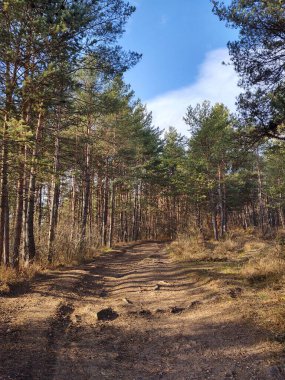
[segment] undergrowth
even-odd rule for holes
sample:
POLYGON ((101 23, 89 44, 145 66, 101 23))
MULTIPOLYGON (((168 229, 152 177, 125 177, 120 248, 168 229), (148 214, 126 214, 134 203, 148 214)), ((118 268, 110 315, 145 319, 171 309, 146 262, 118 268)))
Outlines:
POLYGON ((5 268, 6 267, 0 267, 0 295, 9 294, 12 288, 16 286, 20 286, 24 283, 31 281, 35 276, 35 275, 44 269, 38 265, 34 264, 26 268, 22 268, 19 270, 14 269, 9 267, 5 268))
POLYGON ((209 262, 207 274, 212 284, 218 284, 218 292, 226 295, 232 285, 242 290, 241 295, 237 300, 241 313, 253 322, 277 333, 285 334, 285 240, 283 230, 276 234, 273 239, 263 238, 259 235, 254 233, 245 233, 241 231, 236 231, 218 242, 211 240, 203 240, 199 234, 192 233, 188 236, 180 236, 175 242, 171 243, 168 249, 173 260, 193 263, 195 269, 200 268, 201 275, 204 275, 205 262, 209 262), (227 275, 227 280, 222 276, 227 275))
POLYGON ((239 231, 227 235, 223 240, 217 241, 209 240, 205 241, 198 233, 193 233, 187 236, 181 236, 169 246, 168 250, 173 259, 179 261, 237 261, 241 262, 240 275, 251 284, 267 281, 269 282, 282 280, 285 273, 285 246, 283 241, 278 234, 274 240, 264 240, 252 234, 250 235, 239 231))
POLYGON ((282 281, 285 273, 285 261, 284 248, 279 243, 274 242, 262 248, 259 253, 252 256, 244 265, 241 272, 245 278, 249 281, 250 284, 264 283, 265 281, 269 286, 272 281, 272 283, 282 281))
POLYGON ((174 259, 180 261, 218 261, 227 260, 231 258, 234 254, 239 253, 243 251, 243 247, 245 243, 245 237, 240 235, 238 239, 233 235, 229 235, 224 239, 220 241, 204 240, 202 236, 198 233, 195 232, 188 235, 183 235, 179 236, 177 240, 170 244, 168 248, 169 252, 174 259))

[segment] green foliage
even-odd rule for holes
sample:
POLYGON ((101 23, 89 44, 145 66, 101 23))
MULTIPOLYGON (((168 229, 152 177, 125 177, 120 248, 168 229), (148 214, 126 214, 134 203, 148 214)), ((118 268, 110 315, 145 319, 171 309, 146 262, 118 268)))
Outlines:
POLYGON ((190 127, 191 137, 189 143, 189 166, 192 171, 190 190, 196 188, 198 192, 197 198, 205 199, 210 190, 214 190, 217 186, 219 168, 225 175, 230 172, 233 164, 233 160, 236 156, 234 140, 235 133, 231 123, 229 112, 225 106, 221 104, 217 104, 212 107, 206 100, 203 104, 199 104, 195 107, 189 106, 185 117, 185 121, 190 127))
POLYGON ((160 168, 161 182, 165 188, 166 193, 173 196, 185 193, 185 186, 186 182, 185 179, 186 147, 186 139, 182 136, 171 126, 167 132, 166 131, 162 153, 160 157, 160 168))
POLYGON ((260 0, 256 1, 234 0, 228 5, 216 0, 212 0, 214 12, 231 27, 237 28, 239 32, 239 39, 228 44, 230 55, 235 68, 240 77, 240 83, 247 91, 239 97, 239 109, 245 124, 253 125, 256 129, 254 136, 263 136, 284 140, 284 106, 285 102, 284 91, 284 70, 283 55, 285 44, 284 34, 285 22, 285 10, 283 1, 275 0, 260 0))
POLYGON ((285 205, 285 201, 284 197, 285 193, 285 180, 284 182, 285 174, 285 169, 284 165, 285 155, 285 149, 284 144, 280 143, 278 144, 271 144, 265 152, 265 168, 264 168, 266 179, 266 187, 268 195, 271 201, 271 205, 274 207, 279 207, 283 208, 285 205))

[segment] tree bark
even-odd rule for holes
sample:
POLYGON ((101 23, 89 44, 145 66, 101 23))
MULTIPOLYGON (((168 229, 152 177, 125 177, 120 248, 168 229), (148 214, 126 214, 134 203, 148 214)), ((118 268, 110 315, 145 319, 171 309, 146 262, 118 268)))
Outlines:
POLYGON ((112 181, 111 190, 111 201, 110 220, 110 225, 109 232, 108 245, 109 249, 111 247, 113 243, 114 227, 115 208, 115 186, 114 181, 112 181))
MULTIPOLYGON (((82 250, 86 243, 86 230, 89 211, 90 200, 91 178, 90 166, 91 150, 90 144, 87 140, 87 142, 85 146, 85 171, 84 182, 85 184, 83 202, 83 208, 82 219, 81 234, 80 251, 82 250)), ((91 130, 91 124, 90 120, 87 124, 87 128, 86 132, 87 138, 89 138, 91 130)))
POLYGON ((7 131, 8 125, 7 127, 8 117, 6 114, 3 129, 2 152, 1 189, 1 202, 0 225, 0 265, 3 259, 4 265, 7 265, 7 260, 9 257, 9 226, 7 229, 7 222, 9 225, 9 207, 8 184, 8 152, 7 131))
POLYGON ((42 128, 43 118, 42 111, 40 111, 38 117, 37 128, 36 128, 34 148, 32 154, 32 163, 30 173, 29 185, 28 190, 27 210, 26 225, 26 246, 27 250, 26 253, 25 262, 26 266, 34 262, 36 255, 36 250, 34 232, 34 220, 35 202, 36 180, 36 163, 38 156, 38 152, 41 132, 42 128))
POLYGON ((57 128, 55 141, 54 160, 54 166, 52 184, 52 191, 50 214, 49 226, 48 247, 48 261, 51 265, 54 255, 54 251, 53 247, 55 238, 55 233, 58 217, 58 211, 60 191, 60 184, 58 175, 59 165, 59 159, 60 145, 58 133, 59 131, 59 125, 58 123, 57 128))
POLYGON ((14 242, 12 258, 11 263, 12 267, 17 268, 19 267, 20 255, 20 248, 22 231, 23 221, 23 211, 24 201, 23 197, 24 191, 24 169, 23 165, 21 165, 18 182, 17 197, 16 220, 15 230, 14 237, 14 242))

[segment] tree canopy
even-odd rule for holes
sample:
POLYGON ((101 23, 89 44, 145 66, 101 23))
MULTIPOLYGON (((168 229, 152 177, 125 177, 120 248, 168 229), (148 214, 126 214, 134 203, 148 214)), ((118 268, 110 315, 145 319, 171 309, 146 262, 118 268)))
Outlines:
POLYGON ((214 12, 230 27, 236 28, 240 34, 238 40, 228 43, 229 51, 234 67, 240 78, 240 85, 247 91, 239 97, 239 109, 245 122, 254 126, 260 135, 284 140, 284 73, 285 69, 284 58, 285 36, 285 6, 282 0, 265 0, 254 1, 234 0, 228 5, 220 1, 212 0, 214 12))

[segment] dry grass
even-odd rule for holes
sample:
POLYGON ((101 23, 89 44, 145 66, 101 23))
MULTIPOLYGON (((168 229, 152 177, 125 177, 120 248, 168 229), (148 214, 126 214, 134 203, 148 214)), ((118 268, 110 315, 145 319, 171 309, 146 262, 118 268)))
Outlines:
POLYGON ((253 239, 252 240, 245 242, 244 246, 243 247, 244 252, 260 252, 264 250, 267 246, 267 243, 261 240, 253 239))
POLYGON ((234 261, 239 261, 243 264, 240 273, 243 278, 249 281, 250 284, 259 283, 265 281, 269 283, 273 282, 277 282, 282 279, 285 274, 285 246, 277 240, 269 242, 261 240, 252 235, 250 236, 235 233, 220 242, 212 241, 204 242, 199 235, 193 235, 189 237, 181 236, 169 246, 169 251, 174 259, 180 261, 234 261))
MULTIPOLYGON (((258 317, 257 323, 263 326, 272 331, 276 334, 281 333, 284 337, 285 326, 285 309, 284 302, 280 303, 277 299, 263 305, 259 309, 257 313, 257 319, 258 317)), ((283 337, 281 343, 284 343, 284 339, 283 337)))
MULTIPOLYGON (((189 236, 182 235, 174 242, 170 246, 169 250, 173 257, 178 260, 225 260, 225 261, 229 260, 257 258, 268 255, 270 250, 270 256, 275 258, 281 256, 276 254, 277 250, 284 245, 279 243, 279 240, 269 241, 262 240, 255 235, 246 233, 241 231, 234 231, 226 236, 223 240, 218 241, 208 240, 206 241, 202 239, 201 234, 193 233, 189 236), (275 253, 273 254, 272 246, 274 246, 275 253)), ((285 256, 285 247, 284 249, 284 258, 285 256)))
POLYGON ((241 272, 244 277, 252 284, 263 282, 265 281, 270 283, 275 281, 275 283, 282 280, 285 273, 285 258, 283 248, 280 244, 272 243, 273 244, 262 247, 260 253, 256 256, 254 256, 248 260, 243 267, 241 272))
POLYGON ((279 285, 271 283, 270 287, 266 282, 266 286, 258 287, 260 286, 252 286, 244 288, 243 297, 239 299, 236 305, 238 310, 244 318, 249 320, 255 325, 273 332, 275 334, 283 334, 285 338, 285 307, 283 289, 284 285, 279 282, 279 285))
MULTIPOLYGON (((58 226, 53 248, 54 255, 53 256, 53 263, 51 267, 77 265, 82 263, 94 256, 94 250, 98 248, 98 240, 97 236, 87 236, 85 241, 82 245, 81 240, 80 231, 74 231, 73 234, 70 226, 63 221, 58 226)), ((50 267, 47 261, 48 253, 47 243, 48 237, 48 231, 47 226, 42 226, 41 233, 37 233, 37 260, 43 267, 50 267), (38 239, 40 235, 42 239, 38 239)))
POLYGON ((219 242, 215 242, 215 247, 213 251, 214 256, 221 258, 228 258, 230 257, 232 253, 236 253, 241 249, 241 245, 239 241, 239 240, 228 237, 224 240, 219 242))
POLYGON ((203 241, 199 235, 194 235, 189 237, 185 236, 181 236, 175 241, 169 245, 168 250, 170 254, 175 260, 180 261, 205 260, 209 258, 210 251, 205 245, 203 241))
POLYGON ((221 299, 226 299, 234 305, 242 316, 263 328, 270 330, 277 336, 281 336, 285 343, 285 233, 278 233, 274 240, 265 240, 258 237, 255 233, 251 234, 236 231, 221 242, 210 241, 204 242, 198 237, 181 237, 175 242, 171 244, 169 250, 174 260, 187 261, 196 261, 193 267, 201 280, 205 274, 205 268, 207 268, 207 277, 212 291, 217 293, 221 299), (242 289, 237 299, 229 296, 231 288, 242 289), (220 261, 216 259, 221 259, 221 262, 214 263, 210 261, 220 261))
POLYGON ((194 233, 189 236, 181 236, 169 246, 169 251, 172 256, 175 260, 182 261, 212 261, 212 260, 216 261, 223 260, 227 261, 229 259, 234 255, 243 252, 244 238, 234 236, 229 236, 224 240, 218 242, 210 240, 205 241, 200 234, 194 233))
POLYGON ((35 275, 43 270, 39 265, 33 264, 26 268, 21 268, 18 272, 16 269, 10 268, 0 267, 0 295, 3 294, 9 294, 12 288, 16 286, 21 286, 22 284, 32 280, 35 276, 35 275))

